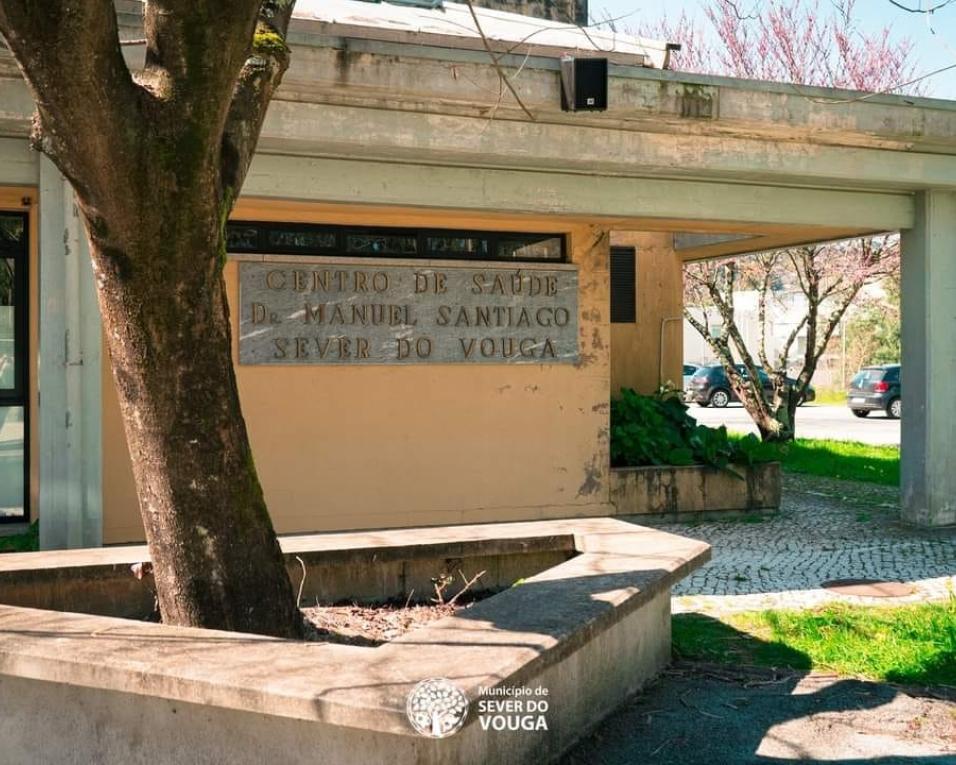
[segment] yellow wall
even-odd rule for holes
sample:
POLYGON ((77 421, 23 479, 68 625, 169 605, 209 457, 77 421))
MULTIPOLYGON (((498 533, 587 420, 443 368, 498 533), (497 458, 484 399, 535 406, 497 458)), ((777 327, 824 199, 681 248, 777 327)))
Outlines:
POLYGON ((610 325, 611 349, 611 393, 616 396, 622 387, 630 387, 642 393, 652 393, 662 382, 671 381, 679 386, 681 382, 682 360, 682 265, 672 246, 672 234, 666 233, 615 232, 611 236, 611 245, 637 247, 636 284, 637 322, 632 324, 614 323, 610 325), (679 320, 664 323, 663 335, 664 341, 663 365, 661 365, 661 338, 662 320, 673 317, 679 320))
MULTIPOLYGON (((473 217, 435 212, 353 209, 346 211, 320 205, 243 201, 234 214, 234 219, 268 219, 392 226, 422 226, 568 232, 571 258, 579 268, 579 364, 543 365, 289 366, 236 366, 240 392, 258 472, 278 532, 294 532, 543 518, 608 513, 608 396, 609 392, 608 237, 604 230, 576 222, 496 216, 473 217)), ((142 540, 142 529, 116 397, 108 368, 104 366, 104 542, 142 540)), ((224 271, 231 305, 237 305, 237 262, 230 261, 224 271)))

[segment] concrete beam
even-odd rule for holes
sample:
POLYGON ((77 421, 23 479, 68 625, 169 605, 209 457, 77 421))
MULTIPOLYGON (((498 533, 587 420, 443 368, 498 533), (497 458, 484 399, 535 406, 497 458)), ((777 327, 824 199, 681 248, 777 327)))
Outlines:
POLYGON ((617 228, 642 229, 648 219, 687 220, 732 223, 852 228, 871 232, 908 228, 914 220, 912 195, 869 193, 843 190, 784 188, 751 185, 600 176, 582 174, 442 166, 258 154, 253 162, 243 190, 250 197, 311 199, 332 203, 403 206, 563 216, 605 221, 617 228))
MULTIPOLYGON (((601 113, 565 113, 560 110, 558 63, 555 59, 514 57, 503 64, 521 75, 514 84, 536 119, 530 121, 508 94, 500 98, 498 73, 481 52, 305 35, 296 45, 291 68, 270 108, 259 145, 262 152, 402 160, 410 162, 731 181, 755 183, 916 191, 929 188, 956 189, 956 107, 949 102, 876 96, 864 100, 839 92, 615 66, 610 81, 610 109, 601 113)), ((0 134, 27 135, 32 116, 33 99, 8 56, 0 55, 0 134)), ((124 50, 134 68, 142 55, 142 49, 128 45, 124 50)))
POLYGON ((915 226, 902 236, 902 348, 903 390, 901 487, 904 520, 924 526, 942 526, 956 524, 956 472, 953 468, 953 431, 956 412, 951 385, 956 376, 956 344, 952 332, 956 324, 956 193, 934 192, 917 195, 915 226))
MULTIPOLYGON (((403 96, 372 91, 345 92, 339 85, 320 79, 306 96, 317 103, 278 99, 270 107, 259 146, 261 151, 456 164, 678 178, 704 178, 782 184, 891 189, 956 188, 956 156, 870 146, 832 145, 800 135, 795 127, 781 133, 778 122, 772 135, 754 137, 765 126, 731 127, 715 132, 714 126, 686 118, 668 126, 658 114, 654 126, 628 115, 621 105, 596 118, 545 114, 532 123, 506 103, 496 108, 459 88, 456 100, 441 101, 417 92, 403 96)), ((557 104, 556 81, 551 94, 557 104)), ((405 83, 394 84, 400 93, 405 83)))
POLYGON ((43 549, 98 546, 102 543, 101 348, 101 326, 85 232, 74 207, 73 190, 48 158, 40 158, 40 332, 39 363, 40 416, 40 463, 39 504, 40 543, 43 549))
POLYGON ((734 241, 716 242, 678 251, 682 261, 689 262, 755 253, 821 243, 829 241, 838 241, 872 233, 864 230, 833 228, 803 228, 793 227, 790 231, 773 232, 734 241))

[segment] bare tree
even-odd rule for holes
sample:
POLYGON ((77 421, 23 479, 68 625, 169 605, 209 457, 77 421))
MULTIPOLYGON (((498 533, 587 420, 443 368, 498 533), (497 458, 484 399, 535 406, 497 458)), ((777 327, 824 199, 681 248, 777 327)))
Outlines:
POLYGON ((811 246, 732 259, 696 264, 685 269, 685 317, 707 342, 724 367, 733 390, 749 412, 764 440, 787 441, 794 437, 796 409, 806 395, 808 385, 839 324, 862 288, 899 272, 899 236, 892 235, 811 246), (767 312, 781 284, 803 296, 805 310, 774 354, 770 352, 767 335, 767 312), (756 291, 759 335, 756 349, 749 348, 735 317, 734 294, 741 289, 756 291), (792 353, 799 336, 805 332, 804 350, 794 360, 792 353), (760 372, 770 377, 771 394, 766 396, 760 372), (799 371, 792 380, 788 373, 793 362, 799 371), (737 371, 737 358, 747 373, 737 371), (720 317, 719 325, 710 320, 714 314, 720 317))
POLYGON ((256 145, 268 103, 290 61, 285 36, 295 0, 149 0, 144 4, 145 68, 132 73, 124 62, 113 0, 0 0, 0 30, 38 104, 32 134, 33 145, 51 158, 73 186, 88 235, 96 285, 164 622, 292 636, 301 632, 292 589, 254 467, 232 365, 229 315, 222 273, 225 260, 224 224, 238 195, 256 145))
MULTIPOLYGON (((899 238, 881 236, 834 244, 816 245, 730 260, 685 266, 685 304, 705 309, 701 312, 685 309, 685 316, 705 339, 723 365, 732 386, 765 439, 786 441, 794 438, 796 409, 841 318, 864 285, 898 271, 899 238), (768 307, 774 285, 782 281, 804 296, 806 310, 774 358, 769 358, 767 342, 768 307), (743 288, 758 292, 759 348, 748 348, 734 317, 733 290, 743 288), (802 331, 807 339, 794 383, 788 382, 789 355, 802 331), (772 396, 765 396, 758 366, 762 366, 772 381, 772 396), (714 312, 721 317, 720 328, 712 330, 708 317, 714 312), (748 374, 742 376, 735 366, 739 357, 748 374)), ((907 40, 893 40, 888 27, 872 35, 859 29, 854 18, 855 0, 837 0, 821 6, 820 0, 774 0, 745 4, 728 0, 708 0, 703 11, 710 29, 702 28, 686 15, 645 25, 638 33, 682 42, 682 50, 674 55, 676 69, 792 83, 797 94, 804 94, 799 85, 815 85, 878 92, 901 89, 920 90, 914 83, 913 45, 907 40)))

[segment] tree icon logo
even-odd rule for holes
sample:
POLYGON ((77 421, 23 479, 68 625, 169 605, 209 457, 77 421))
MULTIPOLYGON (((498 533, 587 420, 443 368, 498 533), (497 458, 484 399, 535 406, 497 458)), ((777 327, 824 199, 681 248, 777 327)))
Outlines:
POLYGON ((464 693, 453 683, 443 678, 431 678, 418 683, 408 695, 406 703, 406 713, 411 724, 420 735, 435 738, 444 738, 456 733, 464 724, 468 710, 468 701, 464 693))

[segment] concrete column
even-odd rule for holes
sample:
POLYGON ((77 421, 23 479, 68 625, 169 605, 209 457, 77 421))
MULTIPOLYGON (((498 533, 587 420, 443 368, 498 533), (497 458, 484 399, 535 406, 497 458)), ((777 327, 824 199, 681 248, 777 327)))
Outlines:
POLYGON ((40 166, 39 302, 40 306, 39 375, 39 508, 40 542, 43 549, 99 546, 102 542, 101 355, 101 325, 84 229, 74 205, 72 188, 48 159, 42 156, 40 166))
POLYGON ((902 235, 902 472, 901 481, 903 516, 906 521, 924 526, 956 525, 956 460, 954 456, 956 425, 956 400, 953 393, 956 376, 956 193, 928 191, 917 194, 915 225, 902 235))

